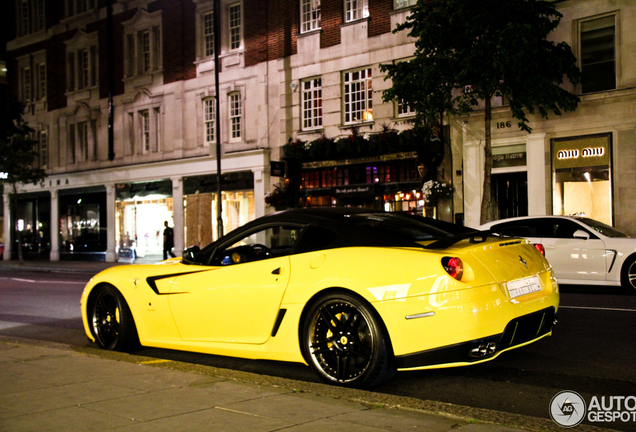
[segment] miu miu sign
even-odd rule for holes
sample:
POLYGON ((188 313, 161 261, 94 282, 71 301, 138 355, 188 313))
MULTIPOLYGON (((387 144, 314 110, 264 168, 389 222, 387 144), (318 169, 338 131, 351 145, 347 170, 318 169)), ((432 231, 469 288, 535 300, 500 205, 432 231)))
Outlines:
POLYGON ((581 150, 577 149, 567 150, 562 150, 558 151, 557 155, 557 159, 561 160, 570 159, 576 159, 580 157, 586 158, 587 157, 601 157, 605 155, 605 147, 593 147, 591 148, 584 148, 581 150))

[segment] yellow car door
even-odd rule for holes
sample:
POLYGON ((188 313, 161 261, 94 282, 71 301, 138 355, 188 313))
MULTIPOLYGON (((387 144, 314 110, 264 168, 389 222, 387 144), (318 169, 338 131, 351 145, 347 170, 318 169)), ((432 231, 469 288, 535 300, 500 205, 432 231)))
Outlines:
POLYGON ((179 276, 173 282, 169 298, 172 314, 182 339, 189 341, 226 342, 258 344, 266 342, 273 329, 281 301, 290 277, 290 256, 283 256, 225 266, 208 267, 198 266, 199 271, 179 276))

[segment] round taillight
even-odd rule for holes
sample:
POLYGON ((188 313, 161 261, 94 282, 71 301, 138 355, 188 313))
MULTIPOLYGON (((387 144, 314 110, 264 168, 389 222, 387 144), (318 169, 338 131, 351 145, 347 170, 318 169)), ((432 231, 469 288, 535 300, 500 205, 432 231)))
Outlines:
POLYGON ((452 277, 457 280, 461 280, 464 272, 463 264, 460 258, 456 257, 444 257, 442 260, 442 264, 446 272, 452 277))
POLYGON ((533 245, 541 254, 541 255, 545 256, 545 248, 542 244, 538 243, 533 244, 533 245))

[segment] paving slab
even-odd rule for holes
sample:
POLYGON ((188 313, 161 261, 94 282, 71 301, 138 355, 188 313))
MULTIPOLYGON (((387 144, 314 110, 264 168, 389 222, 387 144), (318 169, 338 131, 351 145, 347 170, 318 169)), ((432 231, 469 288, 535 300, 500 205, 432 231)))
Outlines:
MULTIPOLYGON (((12 339, 0 335, 0 432, 27 431, 120 431, 124 432, 149 431, 285 431, 289 432, 316 431, 370 432, 387 431, 477 432, 560 431, 559 427, 547 419, 539 419, 430 401, 423 401, 377 393, 206 366, 154 359, 141 356, 45 342, 12 339)), ((598 431, 602 429, 579 425, 577 431, 598 431)))

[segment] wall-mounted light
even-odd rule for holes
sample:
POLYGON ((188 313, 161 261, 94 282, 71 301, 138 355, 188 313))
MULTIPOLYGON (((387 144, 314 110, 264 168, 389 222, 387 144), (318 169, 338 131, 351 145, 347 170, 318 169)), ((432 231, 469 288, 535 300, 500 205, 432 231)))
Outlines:
POLYGON ((297 83, 295 81, 290 83, 290 87, 293 93, 294 92, 295 92, 297 88, 297 83))

